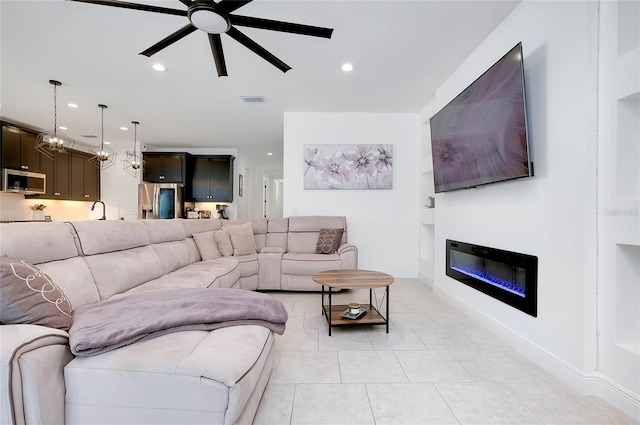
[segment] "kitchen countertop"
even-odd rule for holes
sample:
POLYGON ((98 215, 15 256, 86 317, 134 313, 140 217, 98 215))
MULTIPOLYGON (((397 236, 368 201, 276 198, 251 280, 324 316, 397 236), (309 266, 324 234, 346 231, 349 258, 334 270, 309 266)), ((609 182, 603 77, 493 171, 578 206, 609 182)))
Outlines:
POLYGON ((21 222, 50 222, 54 220, 0 220, 0 223, 4 223, 21 222))

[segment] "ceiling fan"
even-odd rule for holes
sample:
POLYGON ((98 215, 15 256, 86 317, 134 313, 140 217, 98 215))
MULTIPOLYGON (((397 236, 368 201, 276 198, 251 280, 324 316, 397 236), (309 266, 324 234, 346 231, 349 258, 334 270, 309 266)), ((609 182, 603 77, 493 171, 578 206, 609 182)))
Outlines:
POLYGON ((142 4, 113 0, 70 0, 72 1, 124 8, 157 13, 188 17, 189 23, 139 54, 149 57, 174 43, 198 29, 207 32, 217 71, 218 76, 228 76, 221 40, 221 34, 225 33, 282 71, 286 72, 292 68, 272 54, 236 28, 240 26, 326 38, 330 38, 334 29, 231 14, 236 10, 253 0, 221 0, 217 3, 213 0, 177 0, 187 6, 187 10, 181 10, 142 4))

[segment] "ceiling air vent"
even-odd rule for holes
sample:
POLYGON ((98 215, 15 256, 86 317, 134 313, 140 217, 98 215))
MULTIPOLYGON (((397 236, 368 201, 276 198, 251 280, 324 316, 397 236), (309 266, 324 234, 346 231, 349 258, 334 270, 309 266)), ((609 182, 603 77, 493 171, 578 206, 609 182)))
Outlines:
POLYGON ((81 137, 86 138, 96 138, 99 136, 93 135, 81 135, 81 137))
POLYGON ((264 102, 264 96, 260 95, 247 95, 245 96, 240 96, 240 97, 243 102, 252 103, 257 103, 264 102))

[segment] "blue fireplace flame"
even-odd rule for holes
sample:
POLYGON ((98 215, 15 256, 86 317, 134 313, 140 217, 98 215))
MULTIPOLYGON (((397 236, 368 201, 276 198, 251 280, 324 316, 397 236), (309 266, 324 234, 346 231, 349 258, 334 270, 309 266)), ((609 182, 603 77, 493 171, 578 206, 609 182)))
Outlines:
POLYGON ((525 297, 525 290, 513 284, 513 282, 501 279, 498 277, 488 274, 483 267, 472 264, 467 264, 460 266, 451 266, 451 269, 458 271, 458 272, 492 285, 522 297, 525 297))

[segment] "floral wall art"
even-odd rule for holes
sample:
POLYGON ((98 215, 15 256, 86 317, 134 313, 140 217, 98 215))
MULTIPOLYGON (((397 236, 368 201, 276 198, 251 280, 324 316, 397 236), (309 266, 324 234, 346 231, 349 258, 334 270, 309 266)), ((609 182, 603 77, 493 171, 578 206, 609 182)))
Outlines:
POLYGON ((392 189, 393 177, 392 171, 393 155, 393 145, 370 144, 321 144, 319 145, 304 145, 304 190, 320 189, 349 190, 387 190, 392 189))

